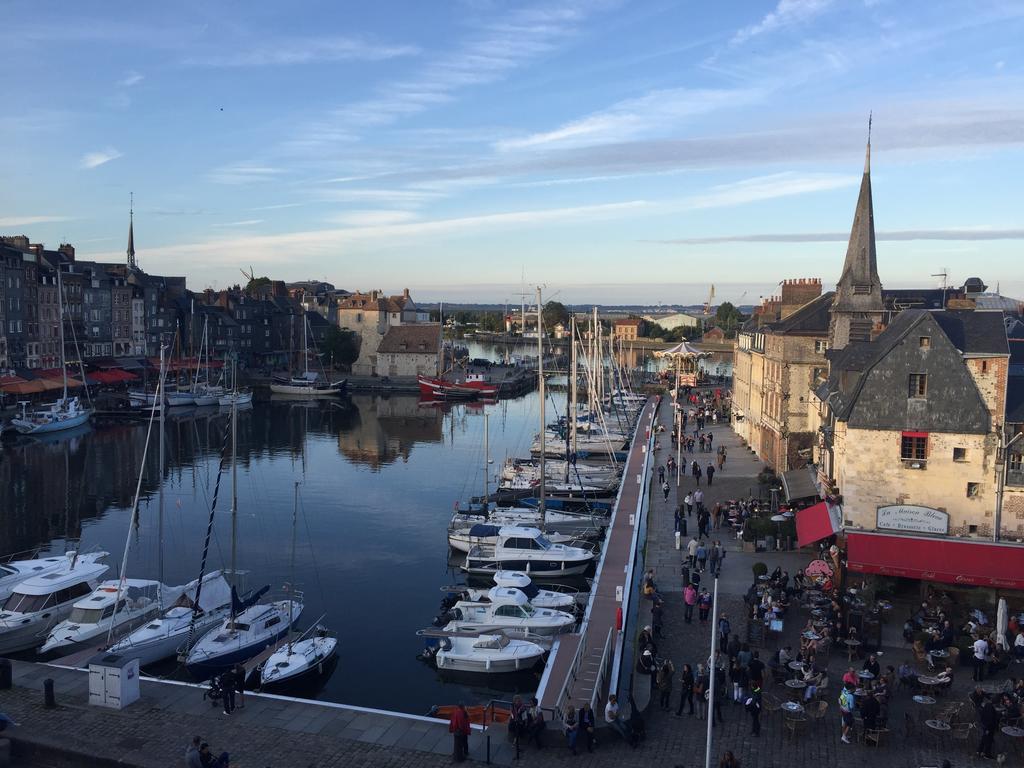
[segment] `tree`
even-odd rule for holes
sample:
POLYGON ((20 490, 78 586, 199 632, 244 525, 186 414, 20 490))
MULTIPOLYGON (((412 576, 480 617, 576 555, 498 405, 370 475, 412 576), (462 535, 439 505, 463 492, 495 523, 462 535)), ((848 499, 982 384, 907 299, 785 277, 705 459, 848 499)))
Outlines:
POLYGON ((544 326, 547 331, 551 331, 558 324, 568 325, 570 317, 568 309, 562 303, 555 301, 549 301, 544 306, 542 314, 544 326))
POLYGON ((262 287, 270 285, 272 281, 269 277, 265 276, 254 277, 249 280, 245 289, 247 294, 252 294, 258 291, 262 287))
POLYGON ((358 359, 360 348, 360 337, 352 331, 344 330, 332 325, 326 332, 323 340, 322 349, 325 359, 344 366, 349 366, 358 359))
POLYGON ((716 324, 728 333, 735 331, 743 321, 743 316, 735 306, 730 302, 723 302, 717 309, 715 317, 716 324))

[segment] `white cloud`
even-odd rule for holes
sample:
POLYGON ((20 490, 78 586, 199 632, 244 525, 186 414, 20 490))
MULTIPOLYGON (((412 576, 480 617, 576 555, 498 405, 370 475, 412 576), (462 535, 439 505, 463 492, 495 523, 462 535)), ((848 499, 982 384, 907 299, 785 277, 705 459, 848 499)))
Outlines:
POLYGON ((47 215, 23 216, 16 216, 0 217, 0 227, 26 226, 45 223, 58 222, 73 220, 72 217, 47 215))
POLYGON ((283 169, 269 166, 243 162, 222 166, 213 170, 206 174, 207 180, 217 184, 232 185, 239 185, 269 181, 284 173, 283 169))
POLYGON ((121 152, 111 147, 105 149, 85 154, 80 161, 80 167, 84 169, 93 169, 119 158, 123 156, 121 152))
POLYGON ((134 86, 140 83, 144 80, 144 75, 135 71, 130 71, 116 84, 120 87, 126 88, 134 86))
POLYGON ((349 37, 324 37, 305 39, 276 39, 264 45, 256 46, 246 50, 239 46, 230 53, 218 53, 190 58, 185 61, 186 65, 218 67, 255 67, 305 64, 320 61, 341 61, 345 60, 378 61, 417 54, 420 50, 414 46, 378 43, 349 37))
POLYGON ((779 0, 778 5, 759 22, 738 31, 731 40, 732 44, 739 45, 758 35, 769 32, 794 24, 806 22, 823 12, 831 5, 833 0, 779 0))
MULTIPOLYGON (((913 241, 917 240, 946 241, 1024 240, 1024 229, 1018 228, 997 229, 993 228, 966 227, 953 229, 940 229, 881 231, 876 233, 876 239, 882 241, 913 241)), ((732 243, 797 243, 846 242, 849 238, 849 232, 809 232, 807 233, 763 233, 676 239, 652 241, 661 244, 700 245, 732 243)))
POLYGON ((381 209, 379 210, 359 210, 349 211, 328 217, 327 221, 349 227, 372 227, 406 223, 418 219, 418 214, 409 211, 381 209))
POLYGON ((244 220, 215 224, 216 227, 240 227, 256 225, 262 223, 264 219, 250 219, 244 220))
POLYGON ((726 207, 782 197, 837 189, 856 185, 861 181, 861 176, 828 174, 797 174, 793 172, 786 172, 742 180, 738 182, 712 187, 709 191, 686 199, 686 208, 699 209, 726 207))
POLYGON ((731 89, 698 89, 678 88, 652 91, 640 97, 621 101, 604 110, 565 124, 552 131, 537 133, 522 138, 499 141, 495 147, 500 150, 530 149, 552 145, 569 146, 620 141, 640 135, 651 135, 676 128, 687 118, 723 109, 749 105, 764 99, 768 91, 764 88, 731 89))

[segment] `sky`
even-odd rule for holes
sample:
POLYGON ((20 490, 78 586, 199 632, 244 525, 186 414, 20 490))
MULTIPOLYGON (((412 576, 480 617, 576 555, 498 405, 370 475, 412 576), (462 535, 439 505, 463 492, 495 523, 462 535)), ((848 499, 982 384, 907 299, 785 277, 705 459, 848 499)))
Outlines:
POLYGON ((730 3, 595 0, 402 2, 28 2, 9 0, 0 6, 5 42, 0 54, 0 234, 23 234, 50 247, 71 241, 82 259, 124 260, 132 192, 137 260, 150 273, 187 275, 191 289, 222 288, 243 280, 241 269, 285 280, 323 279, 350 290, 411 288, 420 300, 520 302, 519 293, 544 284, 547 296, 569 303, 689 303, 703 301, 714 283, 717 300, 754 304, 785 278, 821 277, 827 287, 839 277, 864 163, 870 113, 874 204, 880 276, 886 287, 935 286, 944 271, 953 286, 975 274, 1007 295, 1024 296, 1024 216, 1020 205, 1024 160, 1024 6, 1019 0, 739 0, 730 3))

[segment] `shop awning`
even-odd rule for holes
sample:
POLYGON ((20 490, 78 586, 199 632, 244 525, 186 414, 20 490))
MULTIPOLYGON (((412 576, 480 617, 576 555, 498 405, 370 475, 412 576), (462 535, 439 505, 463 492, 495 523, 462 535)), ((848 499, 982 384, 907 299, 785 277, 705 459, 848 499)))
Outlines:
POLYGON ((984 542, 850 532, 847 536, 848 569, 852 571, 918 579, 945 583, 1016 589, 1024 589, 1024 546, 984 542))
POLYGON ((136 375, 116 369, 110 369, 106 370, 96 371, 87 374, 88 379, 97 383, 106 385, 117 384, 138 379, 136 375))
POLYGON ((807 546, 839 532, 842 527, 842 508, 838 505, 831 505, 823 501, 810 507, 796 512, 796 521, 799 546, 807 546))
POLYGON ((782 479, 787 501, 819 497, 819 493, 809 469, 805 467, 783 473, 782 479))

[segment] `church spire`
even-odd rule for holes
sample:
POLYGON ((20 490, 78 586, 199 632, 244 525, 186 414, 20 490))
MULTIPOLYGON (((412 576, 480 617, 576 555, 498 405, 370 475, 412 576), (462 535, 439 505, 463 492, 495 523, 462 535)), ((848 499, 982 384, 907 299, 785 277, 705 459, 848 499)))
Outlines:
POLYGON ((842 348, 852 341, 868 341, 874 323, 881 318, 883 307, 880 281, 877 269, 877 259, 870 171, 870 136, 872 119, 869 115, 868 138, 865 157, 865 165, 842 274, 838 283, 832 309, 832 320, 830 324, 830 347, 842 348))
POLYGON ((127 254, 127 264, 129 269, 133 270, 137 268, 134 245, 133 222, 133 193, 130 193, 130 221, 128 237, 127 254))

